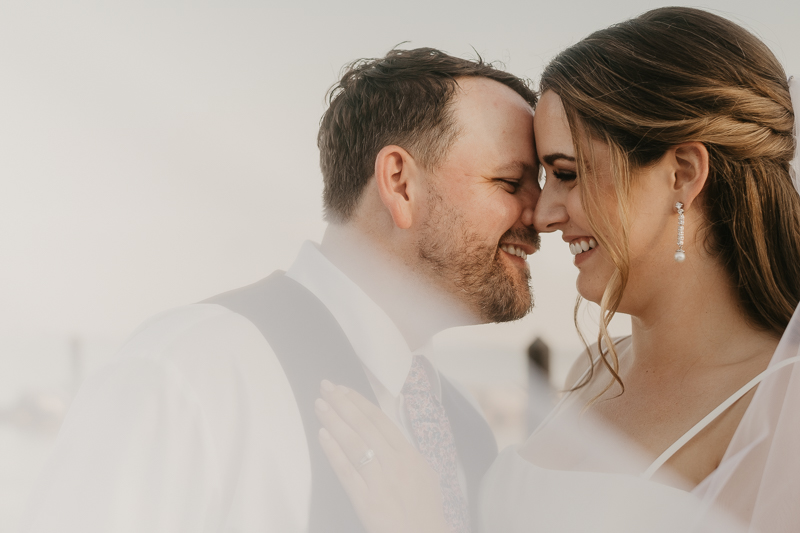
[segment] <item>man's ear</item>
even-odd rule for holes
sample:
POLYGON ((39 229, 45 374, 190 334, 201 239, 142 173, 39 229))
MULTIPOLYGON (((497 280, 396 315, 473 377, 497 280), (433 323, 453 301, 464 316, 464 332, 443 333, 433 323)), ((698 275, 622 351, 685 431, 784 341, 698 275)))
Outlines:
POLYGON ((688 209, 701 192, 707 180, 709 172, 709 155, 706 146, 699 142, 687 142, 675 146, 671 149, 674 156, 675 169, 673 186, 676 193, 676 200, 684 204, 684 209, 688 209))
POLYGON ((418 201, 419 194, 418 189, 420 185, 419 176, 419 168, 413 157, 404 149, 395 145, 388 145, 381 149, 377 155, 375 163, 375 176, 381 201, 390 213, 396 227, 403 229, 407 229, 413 224, 414 202, 418 201))

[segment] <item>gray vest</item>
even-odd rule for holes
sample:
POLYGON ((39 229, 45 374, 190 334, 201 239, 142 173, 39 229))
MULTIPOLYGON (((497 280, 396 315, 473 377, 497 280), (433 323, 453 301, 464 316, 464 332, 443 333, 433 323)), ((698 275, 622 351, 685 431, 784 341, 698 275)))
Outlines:
MULTIPOLYGON (((324 379, 347 386, 377 404, 377 400, 352 346, 334 317, 317 297, 297 282, 278 271, 257 283, 216 296, 204 302, 221 305, 245 317, 257 326, 276 354, 289 381, 299 408, 309 447, 312 478, 312 491, 308 533, 363 533, 363 528, 351 504, 322 451, 317 439, 320 425, 314 412, 314 402, 319 396, 320 381, 324 379)), ((442 377, 442 401, 451 423, 460 459, 464 467, 472 512, 473 530, 477 530, 478 491, 481 479, 497 454, 496 442, 485 420, 452 385, 442 377)))

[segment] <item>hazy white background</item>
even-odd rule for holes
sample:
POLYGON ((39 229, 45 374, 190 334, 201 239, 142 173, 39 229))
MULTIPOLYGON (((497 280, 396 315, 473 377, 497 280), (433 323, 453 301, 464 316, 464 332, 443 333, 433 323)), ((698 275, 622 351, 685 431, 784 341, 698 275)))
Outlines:
MULTIPOLYGON (((340 2, 100 2, 3 0, 0 11, 0 408, 12 409, 26 393, 68 395, 78 381, 113 352, 138 323, 154 313, 257 280, 277 268, 288 268, 303 239, 319 240, 323 232, 316 134, 326 92, 344 64, 359 57, 377 57, 404 40, 406 47, 432 46, 456 55, 502 61, 510 71, 534 80, 551 56, 594 30, 665 4, 660 2, 564 0, 557 2, 468 1, 340 2)), ((575 271, 566 245, 556 236, 547 236, 542 250, 530 259, 538 308, 520 323, 453 329, 435 340, 443 366, 469 383, 524 383, 523 349, 539 335, 553 347, 557 380, 581 346, 572 324, 575 271)), ((793 0, 719 1, 696 4, 738 21, 755 32, 775 51, 789 73, 800 73, 800 3, 793 0)), ((12 529, 20 505, 52 443, 52 433, 23 431, 8 423, 0 428, 0 532, 12 529)), ((630 327, 623 321, 616 328, 619 333, 630 327)))

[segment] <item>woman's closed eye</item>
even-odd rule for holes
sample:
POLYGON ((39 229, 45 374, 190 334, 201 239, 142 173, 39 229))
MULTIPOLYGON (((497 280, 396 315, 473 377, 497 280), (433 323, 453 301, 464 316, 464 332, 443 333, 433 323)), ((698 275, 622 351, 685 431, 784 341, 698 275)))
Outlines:
POLYGON ((560 181, 571 181, 575 180, 577 176, 576 172, 572 171, 564 171, 566 170, 557 171, 553 170, 550 174, 560 181))
POLYGON ((550 170, 542 173, 539 178, 539 183, 540 189, 544 187, 545 183, 550 179, 554 178, 561 182, 571 182, 577 179, 577 174, 575 171, 567 170, 550 170))

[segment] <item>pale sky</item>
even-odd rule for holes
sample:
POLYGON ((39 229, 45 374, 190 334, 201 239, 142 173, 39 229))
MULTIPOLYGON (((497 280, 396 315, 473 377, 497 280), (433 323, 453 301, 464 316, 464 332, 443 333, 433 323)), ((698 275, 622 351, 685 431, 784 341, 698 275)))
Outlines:
MULTIPOLYGON (((509 71, 535 80, 550 57, 590 32, 665 4, 660 2, 563 0, 558 2, 465 1, 345 2, 117 2, 113 3, 5 0, 0 11, 0 191, 0 337, 70 336, 122 338, 152 314, 258 280, 277 268, 287 268, 304 239, 320 240, 323 229, 316 134, 326 92, 344 64, 357 58, 380 56, 402 41, 406 47, 434 46, 455 55, 503 61, 509 71)), ((539 334, 559 350, 577 350, 578 342, 572 323, 575 272, 567 246, 557 237, 545 238, 543 251, 530 258, 538 308, 522 322, 447 332, 442 338, 453 346, 484 342, 519 349, 539 334)), ((789 73, 800 73, 800 3, 795 0, 748 2, 738 0, 697 3, 749 27, 773 49, 789 73)))

